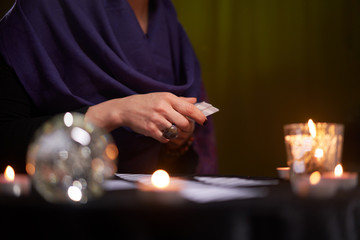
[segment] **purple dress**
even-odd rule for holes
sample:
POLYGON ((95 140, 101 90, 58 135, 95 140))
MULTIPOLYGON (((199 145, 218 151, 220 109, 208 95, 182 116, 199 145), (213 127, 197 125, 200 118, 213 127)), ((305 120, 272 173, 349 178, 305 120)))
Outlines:
MULTIPOLYGON (((0 23, 0 51, 6 62, 15 72, 33 102, 42 113, 55 114, 93 105, 110 99, 119 98, 135 94, 141 94, 153 92, 170 92, 178 96, 197 97, 199 101, 206 99, 201 78, 200 66, 186 34, 178 21, 174 7, 169 0, 150 0, 148 33, 144 34, 127 0, 18 0, 14 6, 0 23)), ((119 172, 151 172, 157 167, 158 157, 162 144, 153 139, 136 133, 124 126, 111 132, 119 149, 119 172)), ((217 169, 215 143, 212 121, 205 127, 197 126, 195 131, 193 149, 197 156, 196 172, 206 174, 216 173, 217 169)))

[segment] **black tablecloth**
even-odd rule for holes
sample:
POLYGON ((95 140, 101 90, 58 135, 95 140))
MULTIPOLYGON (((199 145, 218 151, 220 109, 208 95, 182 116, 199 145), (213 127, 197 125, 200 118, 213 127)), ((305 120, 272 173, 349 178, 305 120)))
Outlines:
POLYGON ((360 188, 347 192, 341 192, 331 199, 314 199, 297 197, 291 191, 289 182, 281 180, 278 185, 269 187, 269 194, 263 198, 235 200, 202 204, 195 203, 184 200, 176 203, 167 203, 143 197, 140 191, 133 190, 110 191, 105 193, 103 197, 85 204, 52 204, 47 202, 33 190, 30 195, 18 197, 0 196, 1 239, 19 238, 20 237, 46 239, 60 238, 75 239, 92 238, 111 239, 264 239, 360 239, 360 188))

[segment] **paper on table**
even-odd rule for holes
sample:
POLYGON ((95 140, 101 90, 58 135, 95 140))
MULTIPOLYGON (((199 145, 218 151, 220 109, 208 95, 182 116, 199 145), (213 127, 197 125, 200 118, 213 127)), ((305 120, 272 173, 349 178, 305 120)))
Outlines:
POLYGON ((211 177, 195 176, 194 179, 204 183, 228 187, 248 187, 263 186, 272 185, 276 185, 280 182, 277 180, 261 180, 247 179, 235 177, 211 177))
POLYGON ((124 180, 130 181, 132 182, 136 182, 145 177, 151 177, 151 174, 128 174, 120 173, 116 173, 115 175, 120 178, 124 180))
POLYGON ((130 182, 122 180, 117 179, 115 180, 106 180, 103 184, 103 189, 109 191, 121 190, 125 190, 136 189, 137 188, 135 183, 130 182))
POLYGON ((183 182, 183 187, 180 193, 185 199, 198 203, 205 203, 222 201, 226 201, 238 199, 244 199, 265 197, 268 191, 264 188, 229 188, 203 184, 203 183, 185 180, 178 180, 183 182))
MULTIPOLYGON (((205 203, 219 201, 225 201, 237 199, 246 199, 251 198, 264 197, 267 193, 266 188, 231 188, 205 184, 205 183, 188 180, 180 179, 172 179, 172 181, 177 183, 181 185, 180 195, 187 200, 199 203, 205 203)), ((150 180, 151 176, 150 174, 116 174, 118 177, 127 181, 135 182, 142 181, 150 180)))

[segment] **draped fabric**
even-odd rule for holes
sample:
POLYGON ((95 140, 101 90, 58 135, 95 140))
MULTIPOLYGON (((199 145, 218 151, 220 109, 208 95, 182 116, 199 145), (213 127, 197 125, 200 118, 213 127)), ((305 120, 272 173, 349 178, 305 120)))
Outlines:
MULTIPOLYGON (((149 12, 149 25, 147 35, 143 32, 127 0, 35 0, 27 1, 18 0, 12 9, 0 22, 0 51, 7 62, 15 71, 30 97, 39 109, 46 114, 54 114, 96 104, 111 99, 152 92, 170 92, 178 96, 195 97, 202 101, 206 96, 203 89, 199 64, 187 36, 178 21, 175 10, 170 1, 166 0, 150 1, 149 12)), ((161 144, 152 139, 135 133, 127 128, 119 128, 112 133, 118 145, 120 154, 119 171, 143 172, 152 170, 156 165, 157 157, 161 144)), ((213 150, 212 124, 205 128, 197 127, 194 146, 199 155, 198 173, 211 173, 216 170, 215 155, 210 154, 213 150)))

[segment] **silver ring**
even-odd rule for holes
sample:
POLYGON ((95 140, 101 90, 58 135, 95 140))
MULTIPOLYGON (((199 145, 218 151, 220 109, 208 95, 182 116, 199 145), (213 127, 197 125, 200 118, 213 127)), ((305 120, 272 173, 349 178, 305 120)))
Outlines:
POLYGON ((166 128, 163 132, 163 136, 168 139, 173 139, 177 137, 178 135, 178 130, 177 128, 173 123, 172 126, 167 129, 166 128))

